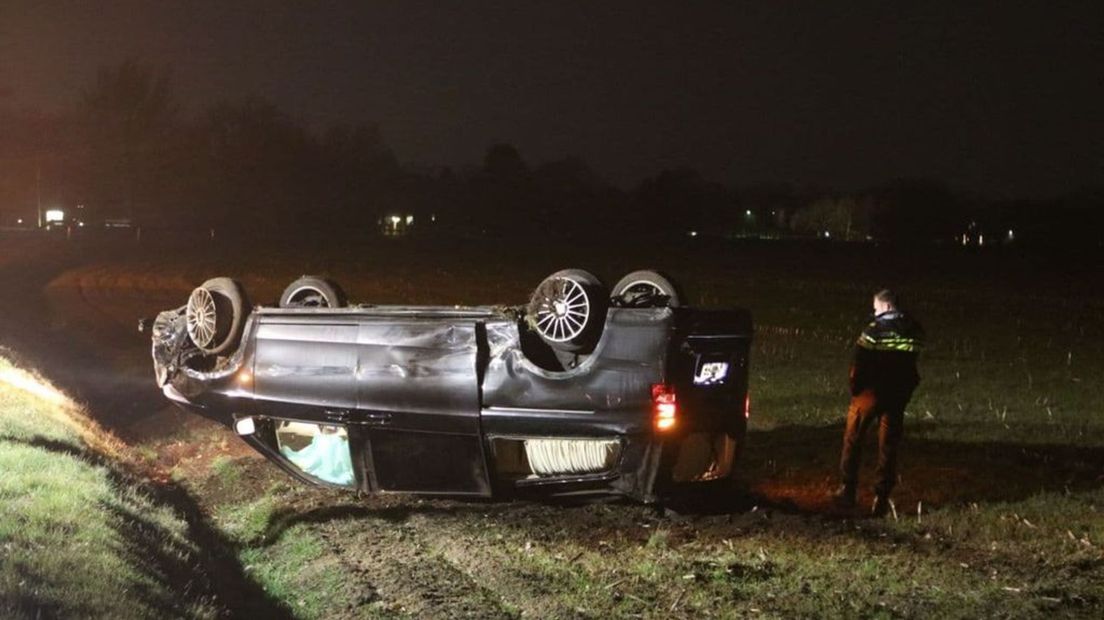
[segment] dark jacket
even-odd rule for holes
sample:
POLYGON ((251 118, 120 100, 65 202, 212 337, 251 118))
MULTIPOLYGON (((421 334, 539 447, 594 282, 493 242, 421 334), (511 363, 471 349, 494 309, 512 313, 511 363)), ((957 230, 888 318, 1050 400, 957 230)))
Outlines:
POLYGON ((923 345, 924 335, 920 324, 899 310, 892 310, 878 315, 864 328, 856 343, 850 374, 850 388, 853 396, 867 389, 873 389, 876 395, 886 396, 899 394, 907 397, 920 381, 916 363, 917 356, 923 345))

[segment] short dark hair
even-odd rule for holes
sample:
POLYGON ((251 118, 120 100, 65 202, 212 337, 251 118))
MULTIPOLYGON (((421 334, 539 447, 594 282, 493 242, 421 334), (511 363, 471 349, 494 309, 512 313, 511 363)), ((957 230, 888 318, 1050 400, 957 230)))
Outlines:
POLYGON ((894 308, 899 307, 900 302, 900 298, 898 294, 890 289, 883 289, 875 293, 874 298, 894 308))

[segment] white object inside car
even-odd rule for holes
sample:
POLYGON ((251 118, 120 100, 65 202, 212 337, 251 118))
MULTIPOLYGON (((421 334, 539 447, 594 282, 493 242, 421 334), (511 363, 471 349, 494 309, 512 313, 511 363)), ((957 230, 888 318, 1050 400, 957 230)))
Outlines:
POLYGON ((620 453, 620 441, 608 439, 528 439, 524 441, 526 457, 533 472, 538 475, 557 475, 594 473, 611 469, 616 463, 620 453))

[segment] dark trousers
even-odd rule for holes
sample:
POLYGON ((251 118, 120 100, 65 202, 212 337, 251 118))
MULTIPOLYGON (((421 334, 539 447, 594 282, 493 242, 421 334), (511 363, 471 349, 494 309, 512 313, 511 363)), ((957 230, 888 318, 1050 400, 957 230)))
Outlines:
POLYGON ((869 427, 877 420, 878 426, 878 456, 876 474, 875 493, 881 496, 888 496, 896 483, 898 451, 903 432, 904 409, 910 399, 912 390, 903 390, 887 394, 877 394, 872 390, 864 390, 851 398, 844 435, 840 466, 842 482, 852 487, 856 486, 861 459, 862 439, 869 427))

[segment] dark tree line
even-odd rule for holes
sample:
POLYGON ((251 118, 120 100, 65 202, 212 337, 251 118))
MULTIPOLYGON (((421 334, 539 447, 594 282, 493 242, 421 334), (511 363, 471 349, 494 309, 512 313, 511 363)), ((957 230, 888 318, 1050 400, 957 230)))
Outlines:
POLYGON ((1102 192, 1087 192, 1048 203, 993 203, 960 194, 933 180, 898 180, 859 192, 841 194, 821 189, 784 186, 733 187, 707 180, 691 169, 662 170, 628 190, 613 187, 577 157, 531 165, 512 144, 492 144, 478 165, 460 169, 426 169, 400 164, 375 125, 338 125, 314 132, 271 102, 257 98, 218 103, 194 118, 184 118, 175 107, 171 72, 128 61, 99 71, 67 113, 49 116, 0 107, 0 224, 41 204, 70 207, 80 204, 101 217, 129 218, 143 225, 250 231, 286 231, 314 235, 375 233, 390 217, 413 218, 412 232, 479 234, 814 236, 846 240, 949 241, 970 230, 992 229, 991 238, 1019 228, 1022 237, 1094 243, 1101 222, 1102 192))

